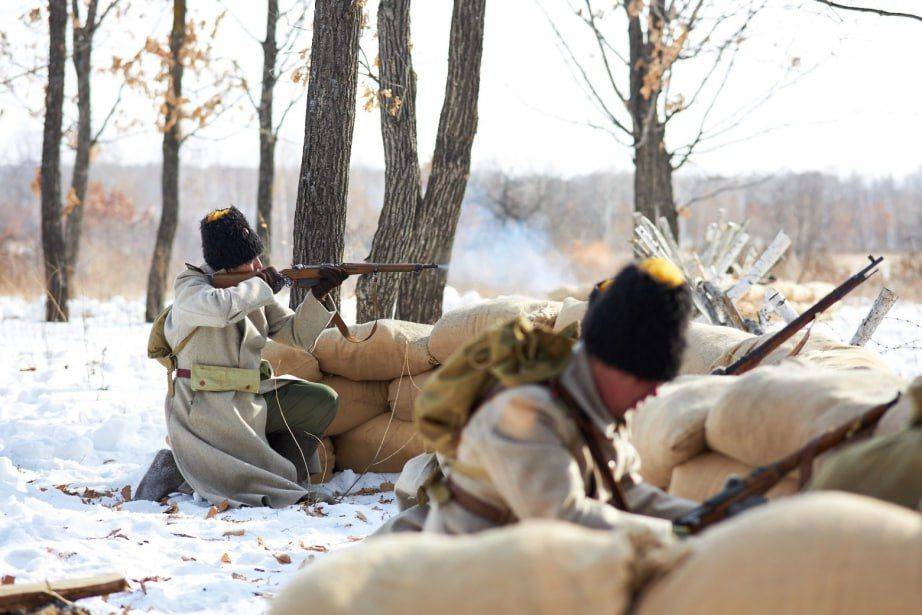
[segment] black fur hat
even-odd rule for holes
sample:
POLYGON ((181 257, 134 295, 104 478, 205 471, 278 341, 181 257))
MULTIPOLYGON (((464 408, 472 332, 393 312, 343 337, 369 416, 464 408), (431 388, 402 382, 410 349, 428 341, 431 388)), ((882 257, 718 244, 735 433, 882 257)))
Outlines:
POLYGON ((227 208, 214 210, 205 216, 200 223, 203 256, 207 264, 215 270, 230 269, 246 263, 263 253, 264 247, 256 232, 251 228, 242 212, 232 206, 227 208))
POLYGON ((648 259, 640 263, 628 265, 613 279, 600 283, 593 292, 588 310, 582 324, 582 340, 589 355, 610 366, 647 380, 668 381, 677 375, 686 343, 685 337, 691 306, 690 292, 679 270, 671 263, 662 259, 648 259))

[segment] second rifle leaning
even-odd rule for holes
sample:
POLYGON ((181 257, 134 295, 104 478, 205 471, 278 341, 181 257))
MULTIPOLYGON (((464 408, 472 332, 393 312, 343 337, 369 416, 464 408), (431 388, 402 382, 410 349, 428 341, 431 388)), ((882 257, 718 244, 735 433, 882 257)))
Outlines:
POLYGON ((885 258, 869 256, 870 263, 837 287, 798 317, 735 362, 727 366, 715 369, 711 373, 715 375, 736 375, 744 373, 759 365, 767 356, 812 322, 817 316, 837 303, 877 272, 877 267, 885 258))

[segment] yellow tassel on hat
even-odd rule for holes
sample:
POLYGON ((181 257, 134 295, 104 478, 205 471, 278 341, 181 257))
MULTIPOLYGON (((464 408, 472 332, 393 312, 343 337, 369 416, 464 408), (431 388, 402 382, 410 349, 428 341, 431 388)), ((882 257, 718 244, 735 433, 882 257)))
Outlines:
POLYGON ((230 208, 226 208, 222 209, 217 209, 213 211, 206 216, 205 221, 209 223, 220 219, 225 216, 231 211, 230 208))
POLYGON ((645 272, 658 282, 670 288, 676 288, 682 285, 685 281, 684 277, 680 269, 670 261, 663 258, 652 257, 644 260, 638 264, 638 268, 645 272))

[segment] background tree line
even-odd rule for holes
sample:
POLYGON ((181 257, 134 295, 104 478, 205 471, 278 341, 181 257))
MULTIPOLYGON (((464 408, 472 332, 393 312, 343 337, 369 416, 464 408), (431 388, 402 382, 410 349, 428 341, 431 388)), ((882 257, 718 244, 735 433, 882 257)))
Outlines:
MULTIPOLYGON (((189 227, 182 206, 180 149, 228 111, 249 101, 257 119, 254 140, 261 154, 254 194, 230 200, 255 204, 254 217, 263 238, 272 241, 275 170, 274 150, 280 126, 290 111, 304 105, 304 136, 290 231, 293 262, 340 262, 346 253, 352 140, 360 73, 373 84, 365 93, 365 108, 379 108, 384 154, 383 190, 371 206, 379 218, 367 247, 367 260, 447 263, 451 258, 471 168, 471 146, 475 138, 486 1, 454 0, 448 38, 448 70, 434 151, 423 169, 417 148, 416 79, 412 61, 411 0, 380 0, 375 7, 367 0, 266 1, 265 36, 251 35, 251 46, 262 51, 263 66, 258 95, 234 58, 217 55, 213 42, 228 9, 207 20, 184 0, 164 1, 170 18, 131 52, 94 61, 92 44, 98 32, 133 10, 148 10, 149 4, 124 0, 46 0, 23 14, 24 24, 46 24, 47 55, 42 63, 2 80, 1 86, 13 89, 18 78, 37 78, 44 87, 42 158, 35 182, 41 202, 41 254, 48 320, 64 320, 79 262, 83 221, 92 198, 110 203, 114 185, 89 191, 93 153, 121 101, 122 90, 101 121, 93 119, 92 76, 106 71, 151 102, 163 143, 157 214, 144 214, 135 224, 157 219, 146 284, 146 318, 151 321, 163 307, 174 266, 174 246, 181 219, 189 227), (75 126, 65 129, 65 68, 71 60, 77 81, 75 126), (66 131, 72 135, 75 156, 68 192, 62 191, 61 153, 66 131), (275 86, 283 74, 307 85, 301 94, 276 101, 275 86), (377 48, 373 62, 359 42, 375 8, 377 48)), ((712 203, 727 186, 683 197, 674 174, 701 148, 714 147, 773 92, 772 87, 726 118, 712 118, 714 103, 733 80, 734 56, 747 39, 747 28, 767 3, 763 0, 730 3, 717 0, 622 0, 612 5, 572 1, 569 16, 580 30, 562 30, 549 13, 549 24, 587 97, 595 103, 602 121, 590 123, 633 151, 634 173, 620 177, 631 181, 631 208, 650 217, 664 216, 676 232, 696 232, 703 194, 712 203), (689 116, 698 126, 689 142, 677 146, 667 139, 667 126, 689 116)), ((468 202, 503 223, 527 224, 561 249, 561 234, 581 235, 585 224, 604 236, 579 241, 601 241, 613 252, 633 220, 606 191, 605 178, 593 178, 600 206, 574 211, 569 181, 540 176, 511 177, 495 171, 478 178, 468 202)), ((828 178, 806 174, 778 182, 746 181, 736 186, 739 216, 782 222, 779 208, 763 213, 761 203, 781 199, 764 195, 771 185, 791 203, 801 254, 820 248, 835 216, 822 205, 840 197, 827 195, 828 178)), ((358 280, 359 320, 388 316, 430 323, 439 317, 447 272, 433 271, 414 276, 358 280)), ((1 37, 0 57, 15 58, 5 37, 1 37)), ((290 299, 295 306, 304 295, 296 288, 290 299)), ((838 10, 853 7, 817 0, 838 10)))

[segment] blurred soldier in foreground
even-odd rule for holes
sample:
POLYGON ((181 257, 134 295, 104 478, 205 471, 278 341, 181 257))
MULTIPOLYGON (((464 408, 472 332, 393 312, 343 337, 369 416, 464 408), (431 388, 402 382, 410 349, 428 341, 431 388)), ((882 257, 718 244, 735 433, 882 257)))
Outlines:
POLYGON ((485 360, 497 361, 486 368, 505 375, 498 380, 516 383, 516 374, 537 373, 550 376, 539 382, 524 376, 516 387, 494 384, 485 396, 480 396, 458 437, 455 455, 440 456, 441 469, 430 458, 410 460, 404 473, 430 473, 424 495, 430 505, 412 508, 382 527, 382 532, 406 530, 421 522, 424 530, 452 534, 470 533, 531 518, 561 519, 594 528, 612 528, 628 515, 673 519, 694 508, 697 503, 675 497, 644 483, 638 473, 640 460, 630 442, 625 414, 677 374, 685 344, 684 337, 690 310, 690 294, 678 269, 662 259, 651 259, 629 266, 595 292, 582 325, 581 340, 571 350, 567 344, 559 360, 554 357, 555 334, 520 328, 507 338, 520 346, 505 357, 495 343, 487 353, 475 343, 460 350, 470 357, 453 357, 425 387, 415 411, 424 439, 428 397, 437 405, 436 394, 449 398, 468 374, 464 370, 484 370, 483 366, 469 367, 485 360), (518 360, 528 354, 539 359, 518 360))
POLYGON ((274 296, 285 286, 282 277, 271 267, 264 269, 259 258, 264 246, 239 210, 234 207, 212 211, 200 223, 205 264, 199 267, 189 265, 174 281, 174 303, 153 325, 148 355, 166 362, 170 379, 166 407, 166 420, 172 451, 161 450, 138 489, 135 499, 159 499, 179 489, 182 479, 212 504, 284 507, 306 498, 308 491, 303 483, 308 479, 308 461, 339 407, 336 393, 329 387, 291 377, 275 378, 268 363, 260 359, 267 338, 310 351, 333 315, 319 301, 347 277, 333 266, 321 271, 321 279, 295 312, 277 303, 274 296), (214 288, 210 277, 217 272, 252 272, 258 274, 229 288, 214 288))

